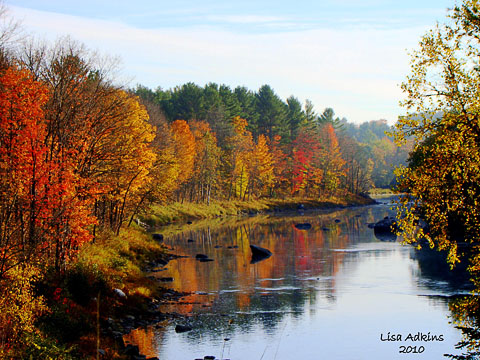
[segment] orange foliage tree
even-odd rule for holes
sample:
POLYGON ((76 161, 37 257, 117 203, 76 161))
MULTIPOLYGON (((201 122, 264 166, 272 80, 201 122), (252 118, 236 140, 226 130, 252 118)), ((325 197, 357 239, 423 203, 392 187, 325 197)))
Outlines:
POLYGON ((49 173, 56 165, 52 162, 45 162, 47 150, 43 142, 46 132, 46 128, 43 118, 42 106, 47 102, 47 90, 41 83, 34 81, 29 72, 20 70, 14 67, 3 68, 0 75, 0 230, 0 278, 10 269, 31 259, 38 249, 48 247, 44 242, 48 226, 47 222, 52 216, 56 206, 55 197, 58 189, 49 185, 49 173))
POLYGON ((319 164, 321 163, 322 147, 318 135, 314 132, 303 128, 298 134, 293 143, 292 156, 293 161, 291 170, 292 178, 291 176, 292 194, 309 194, 309 191, 319 186, 323 178, 323 173, 319 168, 319 164))

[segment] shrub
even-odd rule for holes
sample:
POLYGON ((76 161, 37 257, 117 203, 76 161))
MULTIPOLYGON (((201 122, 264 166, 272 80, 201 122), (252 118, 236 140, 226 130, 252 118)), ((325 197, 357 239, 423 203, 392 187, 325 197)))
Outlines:
POLYGON ((28 336, 34 334, 38 334, 38 330, 34 326, 37 319, 48 310, 42 296, 35 296, 34 289, 34 283, 39 280, 39 271, 35 267, 28 265, 22 265, 9 270, 0 281, 0 330, 0 358, 19 357, 22 352, 24 347, 28 345, 28 336))

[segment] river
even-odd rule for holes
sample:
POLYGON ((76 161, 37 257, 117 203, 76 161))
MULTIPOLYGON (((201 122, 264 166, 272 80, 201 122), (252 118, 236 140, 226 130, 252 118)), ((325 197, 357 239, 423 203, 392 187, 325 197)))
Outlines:
POLYGON ((166 270, 155 273, 158 278, 174 278, 163 286, 191 293, 177 304, 165 304, 161 310, 184 314, 186 319, 133 331, 125 340, 138 344, 144 354, 164 360, 185 360, 202 359, 208 355, 230 360, 247 359, 266 360, 317 359, 441 359, 445 353, 456 354, 455 346, 461 339, 461 333, 453 325, 448 304, 453 295, 468 294, 468 282, 448 276, 418 255, 412 247, 401 245, 399 241, 381 241, 367 225, 395 214, 385 199, 380 205, 335 210, 296 212, 273 215, 261 215, 211 223, 188 225, 185 231, 165 239, 165 243, 177 254, 186 256, 169 262, 166 270), (251 265, 250 243, 272 250, 272 257, 251 265), (191 331, 178 333, 174 330, 177 324, 192 327, 191 331), (195 259, 195 254, 205 254, 214 261, 202 262, 195 259), (313 226, 307 230, 299 230, 294 225, 299 223, 309 223, 313 226))

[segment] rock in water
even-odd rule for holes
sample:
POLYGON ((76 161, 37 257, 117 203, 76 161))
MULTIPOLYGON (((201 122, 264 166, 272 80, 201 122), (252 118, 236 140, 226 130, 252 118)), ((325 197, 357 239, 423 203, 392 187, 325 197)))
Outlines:
POLYGON ((193 329, 189 326, 178 324, 177 326, 176 324, 175 331, 177 333, 182 333, 187 332, 192 330, 193 329))
POLYGON ((312 225, 309 223, 298 223, 300 224, 295 224, 295 227, 300 230, 307 230, 311 229, 312 225))
POLYGON ((380 233, 381 232, 388 233, 392 233, 397 230, 397 228, 395 218, 391 217, 385 217, 384 219, 377 222, 373 227, 375 231, 376 232, 380 233))
POLYGON ((272 254, 270 250, 254 245, 250 245, 251 251, 252 251, 252 255, 251 264, 254 264, 265 259, 269 258, 272 254))
POLYGON ((397 229, 395 218, 391 217, 386 217, 382 220, 381 220, 374 224, 373 228, 375 237, 382 241, 396 241, 396 236, 395 232, 397 229))

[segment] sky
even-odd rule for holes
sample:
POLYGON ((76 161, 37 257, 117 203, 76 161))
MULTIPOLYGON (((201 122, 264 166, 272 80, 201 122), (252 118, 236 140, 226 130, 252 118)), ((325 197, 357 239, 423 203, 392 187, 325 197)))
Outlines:
POLYGON ((409 73, 409 52, 415 49, 421 36, 438 22, 445 21, 447 9, 454 5, 454 0, 287 0, 245 0, 239 1, 217 0, 135 0, 3 0, 12 16, 21 22, 26 32, 44 40, 53 41, 66 35, 85 44, 88 48, 120 59, 121 76, 132 87, 141 84, 150 88, 169 89, 191 81, 203 87, 207 83, 225 84, 233 88, 243 86, 255 91, 265 84, 269 84, 283 100, 293 95, 303 102, 307 99, 312 101, 318 114, 328 107, 333 108, 337 116, 346 118, 353 123, 385 119, 392 125, 404 111, 398 104, 403 97, 400 85, 409 73))

